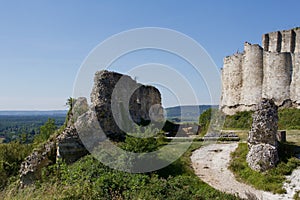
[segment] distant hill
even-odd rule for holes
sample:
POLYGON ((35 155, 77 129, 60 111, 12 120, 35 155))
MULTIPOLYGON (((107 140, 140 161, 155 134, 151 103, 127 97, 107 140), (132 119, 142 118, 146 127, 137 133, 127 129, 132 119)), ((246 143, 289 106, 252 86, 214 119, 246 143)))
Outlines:
POLYGON ((66 116, 67 112, 67 110, 51 110, 49 111, 0 111, 0 116, 32 116, 66 116))
POLYGON ((180 106, 165 108, 167 119, 176 122, 197 122, 198 124, 198 119, 201 114, 202 113, 206 110, 210 108, 218 108, 218 105, 189 105, 185 106, 180 106))

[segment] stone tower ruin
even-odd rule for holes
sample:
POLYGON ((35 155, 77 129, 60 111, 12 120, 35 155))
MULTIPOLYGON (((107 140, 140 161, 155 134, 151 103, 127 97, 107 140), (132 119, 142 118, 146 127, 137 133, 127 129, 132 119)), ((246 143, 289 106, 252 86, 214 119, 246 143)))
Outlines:
POLYGON ((264 98, 273 99, 275 103, 278 107, 292 107, 300 109, 300 28, 295 28, 290 30, 278 31, 265 34, 262 37, 262 43, 263 47, 257 44, 252 44, 245 42, 244 47, 244 51, 224 58, 224 63, 222 71, 222 94, 220 108, 226 114, 231 115, 237 112, 242 111, 254 110, 256 105, 264 98))

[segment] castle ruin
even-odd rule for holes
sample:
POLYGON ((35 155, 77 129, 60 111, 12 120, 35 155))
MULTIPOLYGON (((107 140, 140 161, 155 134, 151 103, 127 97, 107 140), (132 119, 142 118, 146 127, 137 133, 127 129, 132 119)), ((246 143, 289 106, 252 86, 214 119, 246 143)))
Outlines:
POLYGON ((254 110, 256 105, 264 98, 273 99, 275 103, 278 107, 292 107, 300 109, 300 28, 295 28, 290 30, 278 31, 264 34, 262 38, 262 43, 263 47, 257 44, 252 44, 245 42, 244 47, 244 51, 224 58, 224 63, 222 71, 222 94, 220 108, 226 114, 231 115, 237 113, 235 112, 254 110))

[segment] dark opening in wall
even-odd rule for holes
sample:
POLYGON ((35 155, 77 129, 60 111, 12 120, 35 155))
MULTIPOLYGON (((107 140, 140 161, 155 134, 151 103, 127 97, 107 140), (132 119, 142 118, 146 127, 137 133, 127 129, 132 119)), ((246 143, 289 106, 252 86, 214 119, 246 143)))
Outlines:
POLYGON ((292 29, 291 34, 291 46, 290 44, 291 48, 291 52, 294 53, 295 49, 296 39, 296 34, 292 29))
POLYGON ((277 42, 277 46, 276 51, 279 52, 281 51, 282 40, 282 36, 281 32, 278 32, 277 42))
POLYGON ((265 51, 269 51, 269 34, 265 34, 264 37, 264 45, 263 43, 264 49, 265 51))

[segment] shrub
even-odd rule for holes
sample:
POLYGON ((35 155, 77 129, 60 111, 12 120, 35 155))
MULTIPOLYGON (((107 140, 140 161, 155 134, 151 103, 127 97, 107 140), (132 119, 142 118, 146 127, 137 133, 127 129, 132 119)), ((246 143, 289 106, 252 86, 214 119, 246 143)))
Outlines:
MULTIPOLYGON (((202 134, 202 136, 206 134, 210 125, 211 121, 215 115, 216 118, 218 117, 216 116, 222 113, 219 113, 218 109, 214 108, 210 108, 208 109, 201 114, 199 118, 199 125, 201 129, 200 134, 201 136, 202 134)), ((216 120, 218 119, 214 119, 216 120)))
POLYGON ((224 128, 233 129, 250 129, 252 124, 252 113, 254 112, 248 111, 242 111, 244 112, 239 112, 234 115, 230 116, 226 116, 224 127, 224 128))
POLYGON ((55 124, 55 120, 49 118, 47 122, 42 126, 40 128, 40 132, 39 134, 35 136, 34 140, 34 144, 38 145, 39 144, 44 142, 48 140, 50 136, 54 133, 57 128, 55 124))
POLYGON ((0 189, 3 189, 9 181, 10 178, 17 175, 20 168, 20 163, 24 160, 26 156, 28 156, 32 149, 32 145, 26 144, 21 144, 18 142, 13 142, 5 144, 0 144, 0 189))

